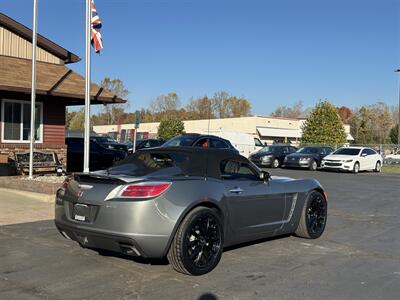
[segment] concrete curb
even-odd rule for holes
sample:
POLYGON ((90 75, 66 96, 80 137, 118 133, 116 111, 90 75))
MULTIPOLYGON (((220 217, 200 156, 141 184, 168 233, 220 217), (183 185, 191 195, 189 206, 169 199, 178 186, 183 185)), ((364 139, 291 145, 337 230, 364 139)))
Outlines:
POLYGON ((2 192, 7 192, 11 193, 24 197, 24 196, 27 197, 32 198, 39 201, 49 203, 54 203, 55 199, 55 195, 51 195, 47 194, 39 193, 34 192, 11 189, 0 187, 0 194, 4 193, 2 192))

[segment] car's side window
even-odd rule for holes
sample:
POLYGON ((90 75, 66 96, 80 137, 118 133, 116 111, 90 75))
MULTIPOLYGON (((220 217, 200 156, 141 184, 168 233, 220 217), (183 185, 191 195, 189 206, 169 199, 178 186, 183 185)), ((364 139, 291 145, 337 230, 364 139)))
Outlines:
POLYGON ((248 163, 238 161, 234 160, 224 160, 220 162, 220 167, 221 177, 224 179, 234 179, 253 180, 257 180, 258 176, 248 163))
POLYGON ((374 150, 370 149, 366 149, 367 151, 367 155, 373 155, 377 154, 374 150))
POLYGON ((198 140, 194 145, 194 147, 200 147, 207 148, 209 147, 208 138, 202 138, 198 140))
POLYGON ((368 155, 368 153, 367 149, 363 149, 362 153, 361 151, 361 156, 366 155, 368 155))
POLYGON ((286 154, 290 153, 289 152, 288 147, 282 147, 281 149, 281 153, 286 154))
POLYGON ((254 138, 255 146, 261 147, 264 145, 262 143, 258 138, 254 138))
POLYGON ((210 139, 210 144, 211 148, 226 149, 230 148, 229 147, 225 142, 217 139, 212 139, 214 138, 210 139))

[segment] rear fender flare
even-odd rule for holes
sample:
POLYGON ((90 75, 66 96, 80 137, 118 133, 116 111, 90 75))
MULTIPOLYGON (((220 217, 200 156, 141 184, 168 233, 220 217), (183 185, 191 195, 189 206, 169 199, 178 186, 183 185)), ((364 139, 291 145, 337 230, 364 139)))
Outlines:
POLYGON ((183 210, 175 224, 171 234, 168 241, 167 245, 163 252, 162 256, 165 257, 167 254, 173 240, 177 231, 183 220, 187 215, 192 210, 197 207, 202 206, 210 208, 214 208, 216 209, 224 227, 224 235, 225 237, 227 225, 226 224, 226 219, 227 219, 223 212, 224 211, 221 207, 220 203, 217 201, 213 199, 201 199, 199 200, 194 202, 183 210))

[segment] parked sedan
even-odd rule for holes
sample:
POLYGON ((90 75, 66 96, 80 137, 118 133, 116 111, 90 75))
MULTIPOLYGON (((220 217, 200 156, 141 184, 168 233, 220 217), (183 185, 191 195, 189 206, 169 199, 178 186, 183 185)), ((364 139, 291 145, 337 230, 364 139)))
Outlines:
POLYGON ((307 146, 309 147, 304 147, 300 149, 294 153, 288 155, 284 158, 283 165, 284 167, 303 168, 307 168, 314 171, 319 167, 320 167, 322 159, 327 155, 333 152, 335 150, 330 147, 307 146))
POLYGON ((385 164, 400 164, 400 150, 394 150, 393 153, 385 156, 384 161, 385 164))
MULTIPOLYGON (((106 148, 102 146, 94 140, 91 139, 89 149, 90 149, 89 160, 89 166, 90 170, 97 170, 104 169, 110 167, 117 161, 123 160, 126 156, 126 152, 106 148)), ((84 139, 76 137, 68 137, 65 139, 67 147, 67 172, 81 172, 83 169, 84 145, 84 139)))
POLYGON ((271 167, 276 168, 282 165, 283 162, 286 155, 288 155, 297 151, 296 147, 285 145, 273 145, 271 146, 267 146, 263 148, 254 154, 250 155, 249 159, 255 164, 260 167, 271 167))
POLYGON ((314 179, 294 179, 269 176, 267 172, 261 171, 244 157, 231 151, 188 147, 167 147, 140 150, 129 156, 119 165, 105 171, 93 172, 89 174, 77 174, 65 181, 62 188, 57 191, 55 211, 55 224, 62 235, 77 242, 85 248, 103 249, 146 258, 161 258, 167 256, 170 263, 178 272, 195 275, 204 274, 214 269, 220 260, 224 247, 273 236, 292 234, 305 238, 314 239, 319 237, 324 231, 327 219, 327 196, 320 184, 314 179))
POLYGON ((376 172, 380 172, 383 162, 383 157, 374 150, 370 148, 362 147, 345 147, 337 150, 331 154, 327 156, 322 160, 321 167, 324 169, 350 171, 354 173, 358 173, 360 171, 372 170, 376 172))

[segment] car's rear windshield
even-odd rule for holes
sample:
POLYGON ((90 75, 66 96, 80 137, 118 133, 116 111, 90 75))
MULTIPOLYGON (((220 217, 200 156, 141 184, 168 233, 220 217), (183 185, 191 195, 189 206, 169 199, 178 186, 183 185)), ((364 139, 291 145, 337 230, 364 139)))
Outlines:
POLYGON ((339 149, 332 154, 339 155, 358 155, 360 153, 361 149, 353 148, 343 148, 339 149))
POLYGON ((187 166, 189 162, 189 158, 187 155, 180 153, 168 153, 146 152, 138 152, 129 156, 116 166, 112 167, 108 169, 109 174, 114 175, 136 176, 159 175, 186 175, 187 166))
POLYGON ((306 147, 302 148, 298 150, 297 149, 297 153, 306 154, 316 154, 320 153, 320 148, 312 147, 306 147))
POLYGON ((177 136, 165 142, 162 146, 165 147, 171 147, 188 146, 192 146, 192 145, 198 136, 177 136))

